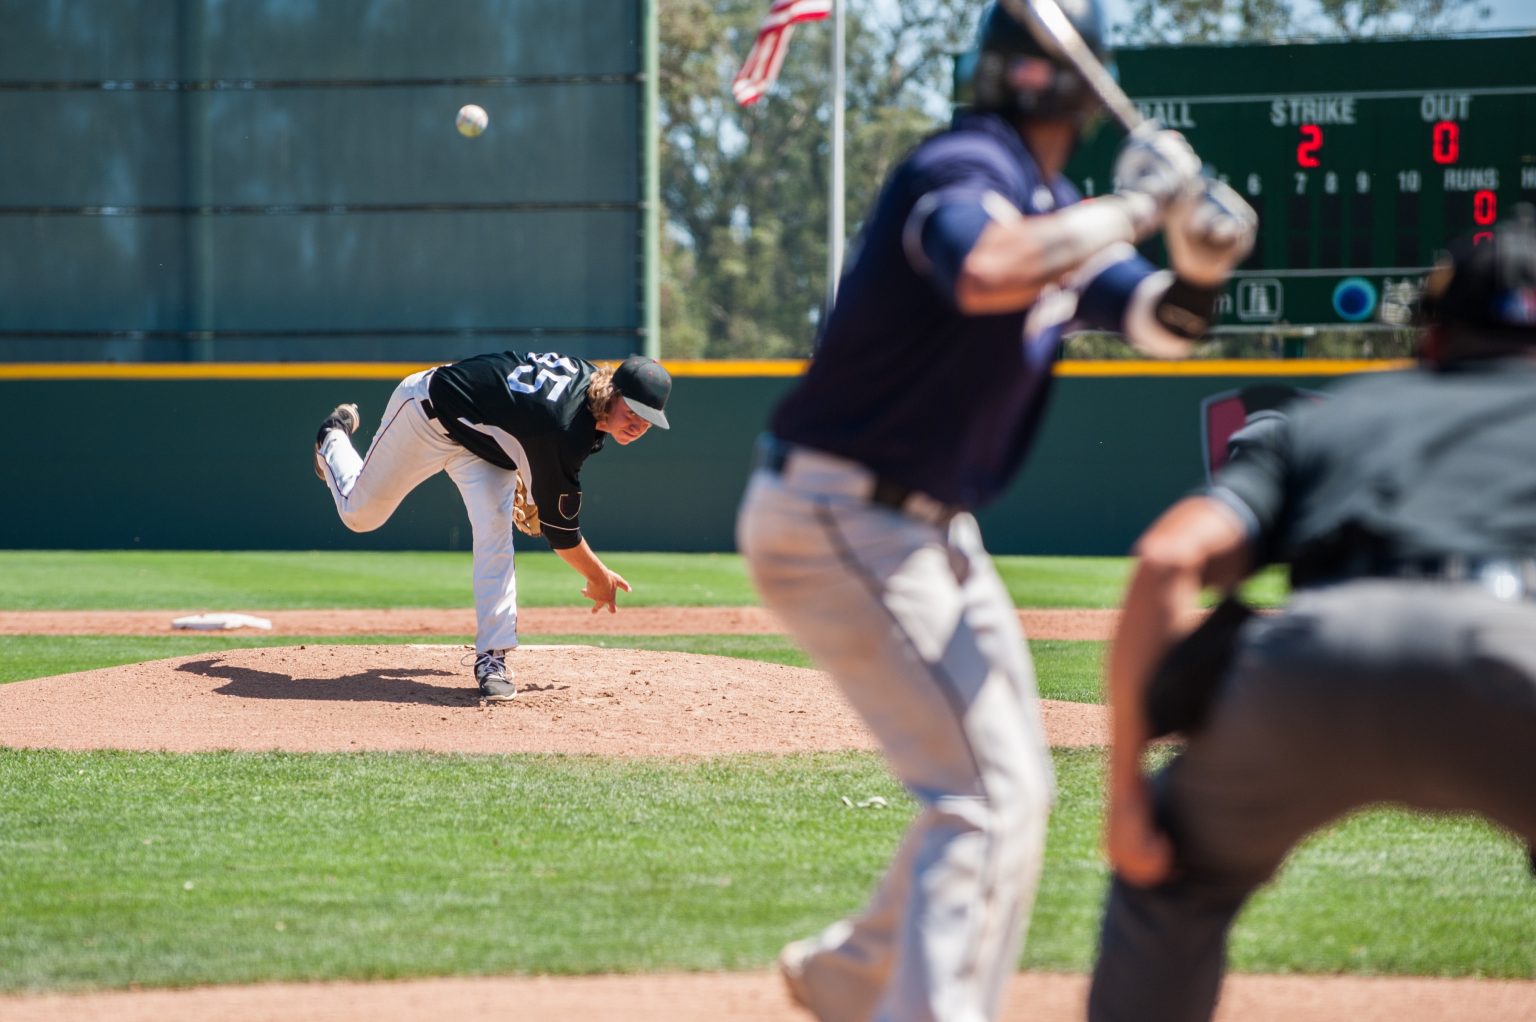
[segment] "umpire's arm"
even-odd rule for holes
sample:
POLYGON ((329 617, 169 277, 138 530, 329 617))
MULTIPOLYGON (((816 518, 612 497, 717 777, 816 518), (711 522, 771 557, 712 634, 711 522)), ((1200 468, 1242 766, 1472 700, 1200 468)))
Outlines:
POLYGON ((1154 824, 1149 787, 1140 766, 1150 734, 1144 694, 1152 669, 1186 631, 1205 586, 1231 590, 1251 571, 1250 540, 1246 525, 1230 505, 1199 495, 1181 501, 1160 517, 1139 540, 1135 550, 1137 560, 1108 659, 1107 686, 1111 717, 1111 746, 1106 815, 1106 851, 1112 867, 1127 882, 1140 885, 1153 884, 1167 877, 1172 858, 1170 845, 1154 824))

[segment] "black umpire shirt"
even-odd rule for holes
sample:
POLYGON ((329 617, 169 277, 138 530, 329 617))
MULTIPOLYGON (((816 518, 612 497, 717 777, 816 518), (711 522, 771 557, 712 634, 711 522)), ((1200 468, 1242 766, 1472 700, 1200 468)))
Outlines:
POLYGON ((579 474, 585 460, 603 447, 604 437, 586 403, 587 391, 596 367, 585 360, 557 354, 504 352, 479 355, 434 370, 428 393, 439 421, 452 438, 476 455, 504 469, 520 470, 538 509, 544 535, 552 549, 569 549, 581 543, 579 518, 582 496, 579 474))
POLYGON ((1536 360, 1506 359, 1467 360, 1441 370, 1426 367, 1363 376, 1336 389, 1332 400, 1292 406, 1289 427, 1222 469, 1207 494, 1233 507, 1246 520, 1262 561, 1291 563, 1293 583, 1303 586, 1456 556, 1471 558, 1536 557, 1536 360))

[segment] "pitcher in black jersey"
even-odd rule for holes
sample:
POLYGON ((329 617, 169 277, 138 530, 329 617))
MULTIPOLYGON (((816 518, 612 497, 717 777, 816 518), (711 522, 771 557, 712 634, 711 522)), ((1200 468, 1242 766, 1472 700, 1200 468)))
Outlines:
POLYGON ((616 592, 631 586, 597 557, 580 532, 581 466, 611 438, 620 445, 630 444, 653 426, 670 428, 663 409, 671 390, 671 376, 656 360, 633 355, 611 370, 561 353, 487 353, 409 375, 394 390, 365 458, 359 455, 350 438, 361 422, 355 405, 341 404, 322 423, 315 444, 316 471, 331 490, 341 520, 352 531, 367 532, 383 526, 408 492, 439 471, 446 472, 462 494, 472 527, 474 587, 477 623, 474 673, 482 695, 490 702, 510 701, 517 692, 504 657, 518 642, 513 536, 515 494, 521 477, 550 547, 587 580, 581 593, 598 609, 616 610, 616 592))

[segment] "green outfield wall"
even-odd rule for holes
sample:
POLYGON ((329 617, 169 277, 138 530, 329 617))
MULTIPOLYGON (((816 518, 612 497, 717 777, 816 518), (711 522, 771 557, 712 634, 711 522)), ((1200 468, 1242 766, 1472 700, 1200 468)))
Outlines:
POLYGON ((652 4, 604 0, 423 0, 233 3, 211 0, 0 0, 0 123, 8 155, 0 164, 0 360, 178 362, 448 359, 558 336, 560 350, 590 358, 615 358, 655 347, 655 24, 652 4), (471 102, 489 112, 489 128, 477 138, 460 137, 455 112, 471 102))
MULTIPOLYGON (((470 537, 462 504, 447 477, 437 476, 408 497, 393 519, 375 533, 357 535, 340 526, 326 490, 312 472, 314 427, 336 402, 359 402, 369 437, 393 385, 410 366, 232 366, 211 377, 207 366, 74 367, 0 366, 0 476, 7 484, 0 510, 0 548, 290 549, 468 549, 470 537)), ((1202 407, 1207 399, 1257 386, 1287 385, 1324 392, 1352 367, 1317 362, 1189 365, 1179 372, 1113 363, 1065 364, 1032 461, 1002 502, 980 514, 991 550, 1009 554, 1120 555, 1158 511, 1203 480, 1202 407)), ((796 366, 672 365, 677 380, 668 413, 675 426, 623 449, 612 444, 586 464, 583 526, 598 550, 731 551, 734 510, 749 470, 752 444, 775 400, 792 384, 796 366)))

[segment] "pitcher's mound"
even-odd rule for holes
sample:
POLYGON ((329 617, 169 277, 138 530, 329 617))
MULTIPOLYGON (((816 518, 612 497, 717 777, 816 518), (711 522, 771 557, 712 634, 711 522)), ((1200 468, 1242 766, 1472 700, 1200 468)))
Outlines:
MULTIPOLYGON (((200 751, 225 749, 301 751, 415 750, 474 753, 556 752, 620 756, 703 756, 724 753, 870 749, 876 744, 826 675, 817 671, 717 656, 581 646, 522 647, 507 658, 520 692, 512 702, 482 706, 461 646, 371 646, 342 645, 233 650, 84 672, 0 686, 0 746, 200 751)), ((1047 702, 1042 706, 1048 735, 1054 745, 1104 744, 1105 726, 1102 706, 1047 702)))

